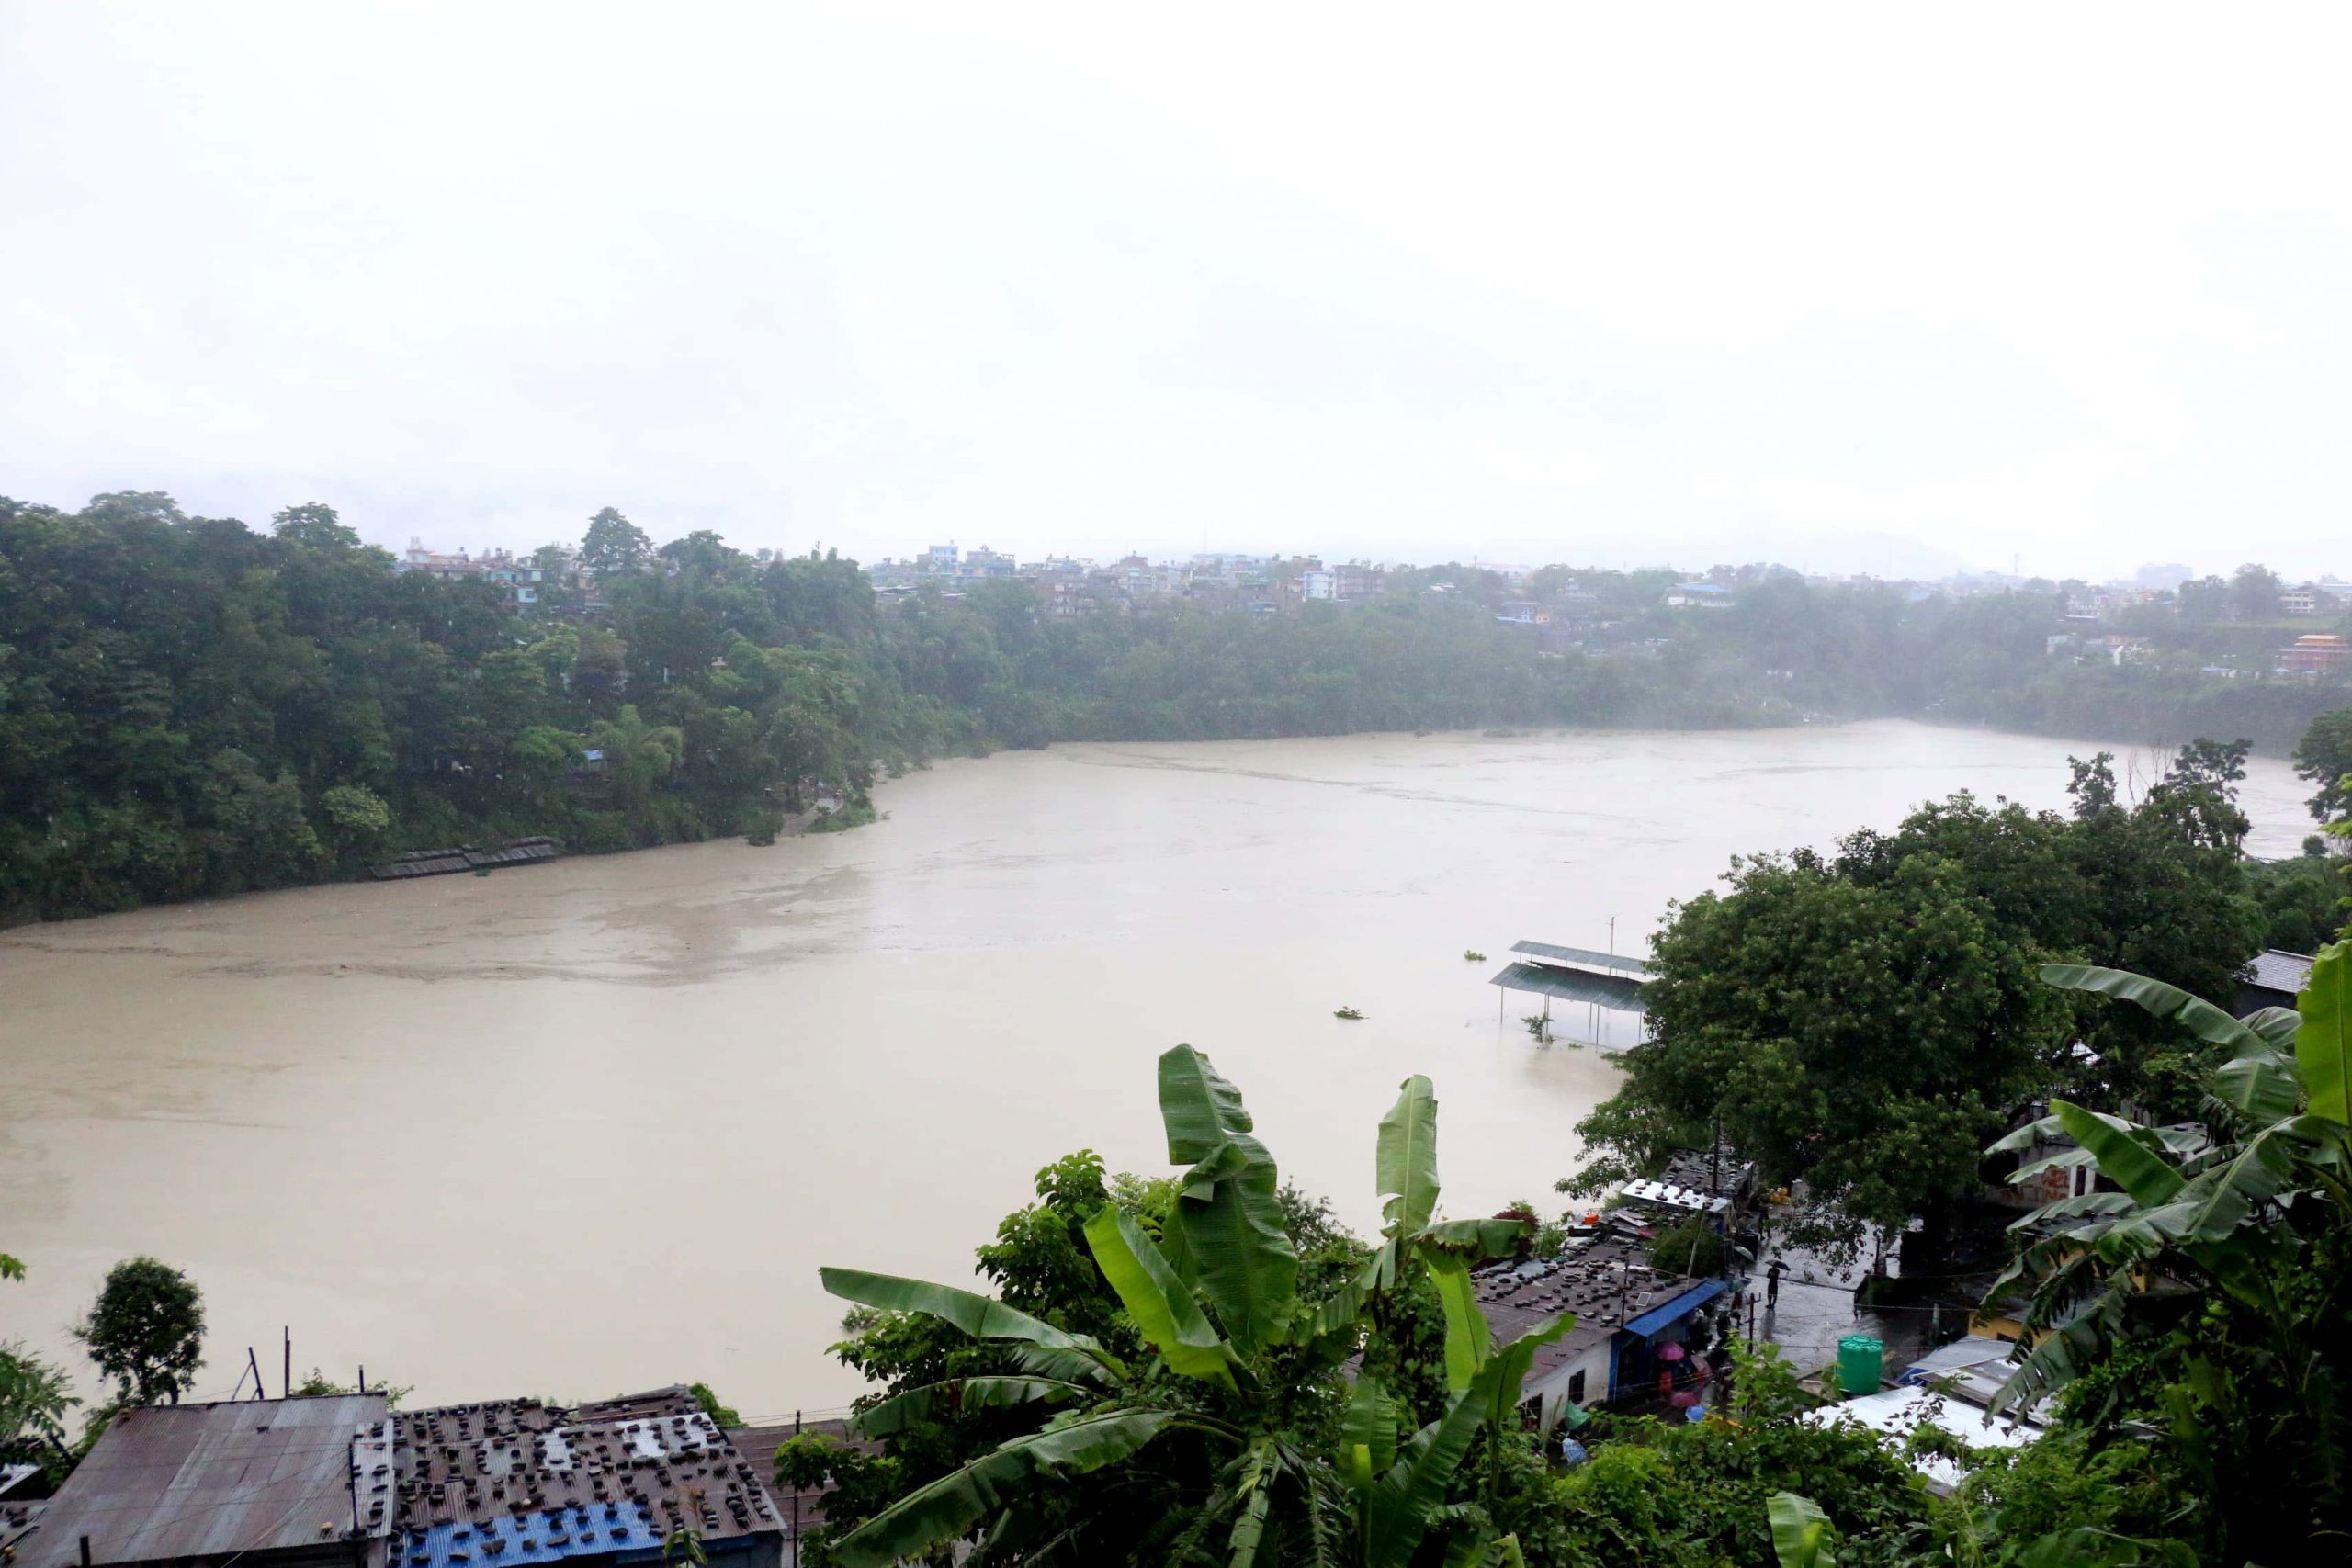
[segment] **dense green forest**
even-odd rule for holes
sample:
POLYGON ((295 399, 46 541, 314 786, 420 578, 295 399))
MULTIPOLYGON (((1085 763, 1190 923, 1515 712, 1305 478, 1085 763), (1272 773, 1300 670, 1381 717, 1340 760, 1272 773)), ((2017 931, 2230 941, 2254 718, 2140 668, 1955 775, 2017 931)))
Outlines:
POLYGON ((1747 570, 1728 610, 1666 609, 1670 574, 1543 571, 1531 588, 1461 567, 1395 574, 1383 599, 1271 615, 1170 598, 1085 618, 1047 616, 1029 584, 1011 580, 882 599, 855 563, 831 556, 752 558, 705 531, 661 546, 610 510, 593 519, 576 557, 591 576, 552 583, 542 603, 515 614, 490 584, 402 571, 321 504, 289 507, 264 532, 234 520, 188 517, 160 492, 101 495, 77 513, 0 499, 0 923, 340 876, 404 849, 545 833, 585 852, 745 832, 763 838, 820 799, 841 802, 831 825, 864 819, 874 776, 940 756, 1070 739, 1194 739, 1510 726, 1733 727, 1905 712, 2134 740, 2235 735, 2282 750, 2343 693, 2294 682, 2200 682, 2166 668, 2092 667, 2043 657, 2064 606, 2061 591, 1914 602, 1885 585, 1815 588, 1792 573, 1747 570), (1574 637, 1497 620, 1504 597, 1554 592, 1573 580, 1591 599, 1574 637))

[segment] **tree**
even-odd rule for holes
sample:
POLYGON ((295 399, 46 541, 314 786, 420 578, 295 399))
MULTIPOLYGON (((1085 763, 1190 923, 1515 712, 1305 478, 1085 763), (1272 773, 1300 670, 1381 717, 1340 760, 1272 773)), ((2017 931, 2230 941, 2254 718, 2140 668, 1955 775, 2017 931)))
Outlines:
POLYGON ((2230 604, 2235 618, 2244 621, 2259 621, 2276 617, 2279 613, 2282 584, 2278 573, 2257 563, 2245 563, 2238 568, 2230 581, 2230 604))
POLYGON ((1094 1336, 1058 1327, 999 1301, 939 1285, 834 1268, 822 1271, 827 1289, 872 1310, 924 1314, 1012 1351, 1014 1373, 957 1376, 899 1391, 862 1409, 855 1424, 867 1438, 886 1438, 950 1410, 1063 1406, 1040 1425, 899 1497, 829 1548, 840 1564, 882 1564, 936 1550, 985 1526, 989 1554, 1026 1561, 1154 1563, 1183 1560, 1215 1541, 1234 1564, 1297 1561, 1311 1550, 1330 1560, 1401 1568, 1429 1540, 1446 1536, 1464 1562, 1505 1550, 1490 1511, 1522 1379, 1537 1348, 1566 1329, 1560 1318, 1497 1352, 1470 1291, 1468 1265, 1508 1247, 1525 1227, 1516 1221, 1436 1222, 1435 1101, 1426 1078, 1412 1078, 1381 1128, 1378 1166, 1388 1223, 1383 1246, 1352 1281, 1317 1303, 1298 1295, 1299 1257, 1286 1232, 1277 1175, 1236 1089, 1187 1046, 1161 1056, 1159 1092, 1171 1163, 1188 1167, 1171 1184, 1172 1205, 1155 1237, 1136 1213, 1106 1201, 1080 1226, 1086 1250, 1114 1292, 1140 1354, 1122 1357, 1094 1336), (1396 1404, 1368 1369, 1343 1399, 1335 1369, 1362 1344, 1369 1302, 1396 1288, 1400 1268, 1418 1259, 1447 1300, 1449 1396, 1443 1415, 1400 1442, 1396 1404), (1447 1502, 1457 1474, 1482 1438, 1491 1455, 1481 1504, 1447 1502), (1147 1471, 1130 1462, 1148 1447, 1171 1454, 1170 1464, 1147 1471))
POLYGON ((1849 857, 1833 863, 1808 852, 1736 863, 1726 894, 1709 893, 1682 905, 1655 942, 1655 977, 1645 998, 1651 1038, 1624 1055, 1625 1084, 1577 1128, 1589 1145, 1608 1153, 1584 1174, 1588 1188, 1654 1168, 1672 1147, 1700 1145, 1717 1130, 1777 1184, 1803 1178, 1820 1208, 1797 1227, 1816 1241, 1851 1252, 1869 1225, 1899 1234, 1915 1215, 1940 1223, 1974 1186, 1979 1151, 2012 1106, 2054 1077, 2069 1010, 2032 977, 2039 953, 2029 935, 2008 926, 1950 856, 1923 851, 1872 863, 1878 845, 1850 840, 1849 857))
POLYGON ((279 538, 302 548, 325 551, 353 550, 361 547, 361 538, 355 530, 341 523, 334 508, 322 503, 312 502, 282 509, 273 516, 273 533, 279 538))
MULTIPOLYGON (((62 1450, 63 1416, 81 1401, 72 1395, 70 1376, 65 1370, 30 1351, 19 1339, 0 1342, 0 1455, 21 1461, 29 1458, 49 1469, 54 1454, 62 1450)), ((21 1280, 27 1272, 22 1262, 12 1256, 0 1253, 0 1280, 21 1280)))
POLYGON ((187 1276, 151 1257, 142 1256, 117 1264, 109 1272, 91 1313, 73 1329, 103 1375, 115 1381, 122 1401, 143 1404, 164 1400, 175 1404, 201 1362, 201 1341, 205 1324, 201 1292, 187 1276))
POLYGON ((2312 953, 2336 939, 2346 924, 2346 863, 2319 847, 2322 842, 2315 835, 2305 852, 2290 859, 2253 864, 2248 869, 2249 882, 2266 924, 2265 945, 2297 953, 2312 953))
POLYGON ((2208 574, 2205 578, 2183 581, 2177 590, 2177 602, 2181 620, 2196 624, 2209 624, 2222 620, 2228 615, 2233 602, 2233 586, 2230 581, 2208 574))
POLYGON ((652 787, 667 778, 681 760, 685 739, 678 727, 647 724, 635 705, 623 705, 615 718, 592 726, 587 738, 591 749, 601 750, 617 795, 627 807, 640 810, 652 787))
POLYGON ((606 506, 592 517, 576 560, 580 570, 599 580, 634 575, 642 572, 653 551, 650 537, 616 509, 606 506))
POLYGON ((2302 1562, 2338 1549, 2352 1531, 2352 1494, 2343 1463, 2352 1348, 2345 1335, 2344 1288, 2352 1262, 2352 945, 2323 950, 2295 1009, 2268 1009, 2241 1020, 2182 990, 2126 971, 2056 964, 2042 971, 2050 984, 2127 1001, 2187 1028, 2227 1055, 2208 1076, 2210 1129, 2204 1134, 2146 1126, 2064 1100, 2052 1100, 2050 1117, 1995 1144, 2004 1152, 2062 1137, 2076 1147, 2018 1170, 2012 1180, 2029 1182, 2052 1164, 2093 1162, 2107 1185, 2044 1206, 2016 1225, 2024 1245, 1989 1299, 2025 1288, 2030 1344, 1997 1402, 2022 1406, 2115 1367, 2087 1422, 2112 1438, 2126 1421, 2154 1425, 2189 1497, 2177 1517, 2201 1540, 2204 1562, 2302 1562))
POLYGON ((2296 748, 2293 758, 2296 774, 2316 786, 2308 807, 2312 815, 2318 822, 2330 823, 2352 817, 2352 788, 2347 788, 2347 779, 2352 779, 2352 707, 2327 712, 2313 720, 2296 748))

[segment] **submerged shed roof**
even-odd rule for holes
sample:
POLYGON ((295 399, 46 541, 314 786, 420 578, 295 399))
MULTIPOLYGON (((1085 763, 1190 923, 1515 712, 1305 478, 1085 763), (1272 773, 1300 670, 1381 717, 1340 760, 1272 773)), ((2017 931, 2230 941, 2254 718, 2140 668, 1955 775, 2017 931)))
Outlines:
POLYGON ((1490 984, 1509 989, 1545 995, 1567 1000, 1595 1003, 1613 1010, 1638 1013, 1645 1010, 1639 982, 1606 975, 1514 962, 1492 977, 1490 984))
MULTIPOLYGON (((48 1506, 17 1556, 30 1568, 71 1568, 79 1562, 79 1540, 89 1538, 91 1562, 101 1564, 238 1554, 332 1543, 355 1527, 348 1471, 355 1436, 386 1417, 382 1394, 130 1408, 119 1415, 48 1506)), ((386 1531, 379 1523, 359 1533, 380 1536, 386 1531)))
POLYGON ((1512 946, 1513 953, 1541 964, 1584 969, 1641 980, 1651 976, 1653 970, 1645 961, 1634 956, 1607 953, 1583 949, 1522 940, 1512 946))

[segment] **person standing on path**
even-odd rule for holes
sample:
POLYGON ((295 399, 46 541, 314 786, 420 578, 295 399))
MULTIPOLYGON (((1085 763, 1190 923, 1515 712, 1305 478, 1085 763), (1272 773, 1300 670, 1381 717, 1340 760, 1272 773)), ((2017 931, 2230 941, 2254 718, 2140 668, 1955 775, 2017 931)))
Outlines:
POLYGON ((1784 1265, 1777 1257, 1769 1263, 1767 1273, 1767 1311, 1776 1309, 1784 1265))

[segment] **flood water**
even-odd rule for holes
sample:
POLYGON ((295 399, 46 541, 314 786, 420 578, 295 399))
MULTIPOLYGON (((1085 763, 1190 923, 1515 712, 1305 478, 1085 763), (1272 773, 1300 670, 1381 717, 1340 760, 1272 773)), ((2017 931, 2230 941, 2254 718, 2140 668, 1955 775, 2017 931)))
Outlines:
MULTIPOLYGON (((887 785, 877 826, 756 850, 733 840, 458 877, 300 890, 0 933, 0 1246, 31 1265, 28 1281, 0 1287, 0 1327, 87 1370, 62 1332, 114 1260, 149 1251, 190 1270, 209 1298, 207 1397, 228 1393, 254 1344, 275 1388, 280 1328, 291 1326, 297 1367, 415 1384, 419 1399, 582 1398, 700 1378, 751 1416, 845 1404, 856 1380, 823 1355, 841 1315, 815 1281, 820 1261, 967 1281, 971 1254, 1049 1159, 1091 1145, 1119 1168, 1161 1171, 1152 1062, 1169 1043, 1192 1042, 1239 1084, 1284 1171, 1370 1225, 1374 1124, 1408 1073, 1437 1080, 1447 1207, 1460 1216, 1536 1197, 1576 1161, 1571 1124, 1611 1089, 1612 1068, 1594 1052, 1534 1045, 1487 981, 1519 938, 1601 948, 1636 951, 1669 900, 1707 889, 1732 854, 1821 842, 1958 788, 2061 805, 2068 742, 1893 722, 1807 730, 1076 746, 950 763, 887 785)), ((2263 855, 2293 852, 2306 790, 2280 761, 2256 761, 2245 795, 2263 855)))

